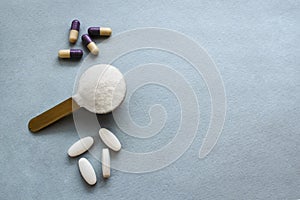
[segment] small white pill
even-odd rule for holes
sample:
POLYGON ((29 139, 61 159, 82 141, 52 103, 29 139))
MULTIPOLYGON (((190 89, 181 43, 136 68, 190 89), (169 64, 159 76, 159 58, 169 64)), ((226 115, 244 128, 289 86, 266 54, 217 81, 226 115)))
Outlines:
POLYGON ((111 149, 114 151, 119 151, 121 148, 121 144, 118 139, 112 132, 105 128, 101 128, 99 131, 99 133, 100 137, 105 144, 111 149))
POLYGON ((93 167, 89 161, 85 158, 81 158, 78 162, 79 168, 81 175, 86 182, 90 185, 92 185, 96 184, 97 180, 97 178, 93 167))
POLYGON ((94 143, 94 139, 92 137, 88 136, 88 137, 83 138, 74 143, 68 150, 68 155, 71 157, 75 157, 82 154, 88 150, 93 144, 94 143))
POLYGON ((110 176, 110 157, 109 150, 108 148, 104 148, 103 150, 102 148, 102 172, 103 178, 109 178, 110 176))

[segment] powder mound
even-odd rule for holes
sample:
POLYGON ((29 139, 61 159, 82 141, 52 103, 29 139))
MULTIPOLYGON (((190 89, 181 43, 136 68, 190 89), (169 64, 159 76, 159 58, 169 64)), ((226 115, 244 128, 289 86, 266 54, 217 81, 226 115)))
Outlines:
POLYGON ((96 65, 89 68, 81 75, 78 86, 77 91, 73 98, 77 103, 79 105, 94 113, 103 114, 108 113, 112 111, 120 105, 125 97, 126 91, 126 84, 123 76, 120 71, 116 68, 110 65, 104 64, 96 65))

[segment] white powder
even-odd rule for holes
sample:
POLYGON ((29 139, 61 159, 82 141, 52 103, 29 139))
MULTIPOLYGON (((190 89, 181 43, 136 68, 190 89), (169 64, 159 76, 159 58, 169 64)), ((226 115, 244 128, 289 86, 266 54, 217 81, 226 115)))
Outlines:
POLYGON ((123 76, 120 71, 116 68, 110 65, 104 64, 98 64, 100 65, 95 65, 89 68, 81 75, 78 86, 77 91, 73 98, 79 106, 83 107, 90 111, 95 113, 102 114, 108 113, 112 111, 120 105, 124 99, 126 94, 126 84, 123 76))

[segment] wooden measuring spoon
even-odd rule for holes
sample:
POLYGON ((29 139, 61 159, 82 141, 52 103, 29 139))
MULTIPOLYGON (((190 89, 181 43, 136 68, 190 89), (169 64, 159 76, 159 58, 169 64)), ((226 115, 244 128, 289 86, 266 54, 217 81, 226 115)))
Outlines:
POLYGON ((52 108, 33 118, 29 122, 28 127, 31 132, 37 132, 53 123, 77 110, 81 107, 83 107, 92 112, 99 114, 103 114, 111 112, 119 106, 123 101, 126 95, 126 84, 124 78, 122 74, 118 69, 113 66, 106 64, 99 64, 93 66, 89 68, 81 75, 78 86, 77 91, 75 95, 60 103, 52 108))

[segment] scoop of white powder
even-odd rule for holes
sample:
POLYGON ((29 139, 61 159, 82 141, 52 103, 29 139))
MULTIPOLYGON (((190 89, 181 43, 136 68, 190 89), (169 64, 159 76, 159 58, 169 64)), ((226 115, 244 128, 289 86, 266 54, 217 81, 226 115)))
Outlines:
POLYGON ((110 65, 106 64, 98 64, 100 65, 95 65, 87 69, 81 76, 78 84, 77 91, 73 98, 79 106, 83 107, 90 111, 95 113, 102 114, 108 113, 112 111, 120 105, 124 99, 126 94, 126 84, 123 76, 121 72, 116 68, 110 65))

